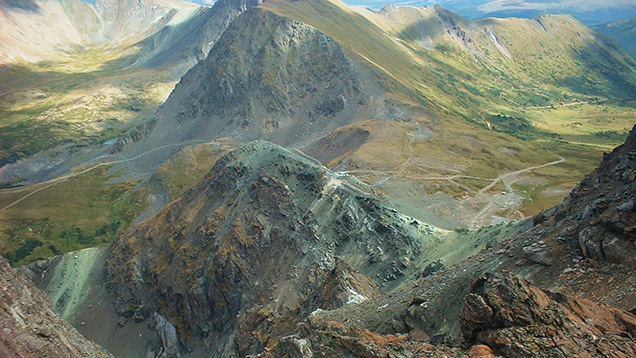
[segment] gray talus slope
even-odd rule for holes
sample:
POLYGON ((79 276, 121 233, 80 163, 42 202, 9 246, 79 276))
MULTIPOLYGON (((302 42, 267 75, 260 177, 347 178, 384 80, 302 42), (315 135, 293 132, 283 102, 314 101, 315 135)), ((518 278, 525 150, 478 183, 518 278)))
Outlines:
POLYGON ((0 324, 3 328, 0 332, 0 356, 7 358, 30 357, 113 357, 101 348, 81 335, 70 325, 59 317, 55 312, 45 293, 36 288, 34 284, 12 269, 4 258, 0 257, 0 324))
MULTIPOLYGON (((372 118, 385 107, 384 98, 371 79, 343 53, 340 45, 315 28, 277 16, 267 11, 256 8, 248 11, 233 22, 212 49, 208 58, 198 64, 186 74, 157 114, 152 130, 143 130, 148 136, 132 151, 141 151, 157 145, 200 139, 214 139, 227 136, 242 141, 264 139, 285 145, 298 145, 320 137, 331 130, 363 118, 372 118)), ((140 138, 127 138, 119 142, 119 148, 127 143, 140 138)))

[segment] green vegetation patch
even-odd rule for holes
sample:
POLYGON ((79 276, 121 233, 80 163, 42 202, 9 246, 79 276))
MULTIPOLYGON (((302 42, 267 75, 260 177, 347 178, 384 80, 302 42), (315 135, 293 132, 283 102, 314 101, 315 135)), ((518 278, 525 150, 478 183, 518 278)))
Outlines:
POLYGON ((554 134, 542 131, 537 128, 529 120, 522 118, 498 114, 496 115, 489 115, 489 121, 492 125, 492 129, 498 132, 509 134, 523 140, 531 140, 546 136, 554 136, 554 134))
MULTIPOLYGON (((137 183, 125 182, 109 183, 113 176, 107 174, 106 169, 101 168, 56 184, 40 191, 14 205, 0 212, 0 254, 7 258, 13 266, 24 265, 36 260, 44 259, 63 253, 89 247, 100 246, 113 240, 122 231, 129 226, 137 215, 147 207, 145 190, 134 189, 137 183)), ((41 185, 0 190, 0 209, 5 207, 43 186, 41 185)))
POLYGON ((201 181, 210 170, 219 158, 234 147, 218 147, 207 144, 203 144, 195 146, 189 146, 182 149, 173 157, 160 166, 152 178, 152 183, 161 185, 169 191, 171 201, 176 199, 197 183, 201 181))

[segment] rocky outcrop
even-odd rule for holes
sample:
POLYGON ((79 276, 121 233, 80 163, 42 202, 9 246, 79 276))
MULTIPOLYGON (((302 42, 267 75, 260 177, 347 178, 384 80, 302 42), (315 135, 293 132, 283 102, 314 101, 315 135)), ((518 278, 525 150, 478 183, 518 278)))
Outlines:
POLYGON ((183 126, 198 123, 197 128, 214 126, 217 136, 221 134, 251 140, 258 138, 272 140, 285 144, 291 143, 292 135, 305 137, 316 132, 316 128, 335 128, 331 122, 335 122, 340 126, 346 123, 343 114, 351 115, 353 110, 362 107, 359 103, 364 97, 363 86, 354 66, 343 52, 339 44, 315 28, 275 15, 269 11, 253 9, 240 16, 233 22, 214 47, 208 58, 197 65, 183 77, 159 114, 171 117, 173 112, 183 126))
MULTIPOLYGON (((157 125, 143 143, 131 146, 130 152, 141 152, 154 148, 158 142, 164 144, 229 137, 242 142, 261 139, 288 146, 301 146, 323 137, 331 131, 362 119, 374 117, 385 108, 385 98, 371 72, 352 62, 337 42, 316 28, 289 19, 260 8, 250 8, 254 2, 246 2, 243 13, 234 20, 215 43, 207 58, 201 61, 186 73, 156 115, 157 125)), ((238 16, 238 9, 230 14, 238 16)))
POLYGON ((410 334, 380 334, 344 323, 333 321, 327 321, 314 317, 309 317, 307 321, 303 326, 303 333, 282 338, 276 347, 270 352, 264 353, 258 356, 263 358, 286 357, 293 358, 325 357, 360 357, 371 358, 392 357, 396 358, 417 357, 449 357, 466 358, 470 357, 461 348, 444 346, 437 346, 430 343, 428 336, 422 332, 414 332, 410 334))
MULTIPOLYGON (((575 213, 596 199, 597 192, 632 190, 620 183, 603 182, 602 176, 609 171, 609 180, 623 180, 613 168, 631 168, 629 142, 608 156, 599 170, 577 188, 593 187, 589 200, 569 198, 562 206, 523 223, 482 229, 459 237, 478 248, 482 239, 489 243, 470 258, 449 265, 438 245, 449 245, 439 230, 394 211, 378 193, 352 177, 331 172, 301 153, 295 154, 273 144, 257 141, 244 146, 220 159, 205 179, 156 215, 130 229, 108 249, 107 280, 123 332, 136 324, 152 327, 158 337, 148 350, 161 357, 215 356, 222 357, 474 357, 634 357, 634 315, 604 303, 614 302, 627 310, 634 306, 633 273, 622 261, 586 267, 578 257, 576 274, 564 269, 581 249, 577 240, 570 240, 578 225, 589 225, 575 213), (505 269, 531 277, 542 289, 517 276, 501 272, 505 269)), ((629 205, 610 204, 629 210, 629 205)))
POLYGON ((89 341, 56 314, 45 293, 35 287, 33 283, 12 269, 4 258, 0 257, 0 328, 0 356, 8 358, 29 357, 113 357, 95 344, 89 341))
POLYGON ((465 297, 460 316, 463 334, 468 344, 482 343, 493 348, 496 353, 506 357, 632 357, 636 356, 636 316, 624 310, 582 299, 569 298, 561 294, 542 290, 520 277, 508 273, 484 275, 475 282, 470 293, 465 297))
POLYGON ((282 148, 266 142, 253 142, 221 158, 203 181, 157 214, 129 231, 115 242, 107 260, 109 280, 119 313, 131 320, 142 321, 158 312, 175 326, 181 343, 188 350, 190 339, 203 339, 216 350, 235 349, 234 337, 238 326, 243 333, 236 334, 239 348, 248 353, 258 353, 268 342, 260 340, 274 332, 282 334, 294 328, 294 324, 318 309, 325 310, 374 298, 382 290, 390 290, 418 271, 417 264, 426 242, 438 235, 436 229, 400 214, 391 208, 372 190, 352 177, 338 175, 282 148))
MULTIPOLYGON (((567 297, 561 294, 542 290, 520 277, 510 273, 486 274, 475 281, 470 291, 464 298, 459 318, 464 340, 438 335, 430 336, 422 330, 414 329, 407 332, 377 332, 361 326, 361 321, 347 315, 314 313, 301 323, 295 333, 277 338, 275 344, 257 357, 391 357, 395 358, 418 357, 446 357, 479 358, 512 357, 634 357, 636 353, 636 341, 634 337, 636 326, 636 316, 624 310, 586 300, 567 297)), ((380 318, 378 311, 383 309, 392 310, 397 308, 390 303, 376 308, 376 304, 356 307, 360 315, 380 318)), ((386 299, 386 295, 375 302, 386 299)))
POLYGON ((560 206, 540 214, 534 218, 537 231, 543 230, 541 237, 559 237, 569 243, 571 247, 578 249, 584 257, 603 262, 621 263, 636 267, 636 244, 634 240, 636 233, 636 145, 636 126, 629 135, 624 144, 604 156, 599 168, 589 175, 577 186, 560 206))

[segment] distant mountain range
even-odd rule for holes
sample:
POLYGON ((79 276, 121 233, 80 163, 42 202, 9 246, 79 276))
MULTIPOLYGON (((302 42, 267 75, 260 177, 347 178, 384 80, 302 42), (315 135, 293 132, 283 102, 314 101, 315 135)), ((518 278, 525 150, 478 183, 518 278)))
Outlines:
POLYGON ((429 6, 438 4, 461 15, 469 18, 478 19, 488 17, 512 17, 531 18, 544 14, 570 14, 586 24, 591 25, 620 20, 636 15, 636 2, 629 0, 614 1, 610 0, 591 0, 587 1, 565 0, 550 1, 538 0, 442 0, 399 0, 395 1, 379 0, 347 0, 346 4, 365 6, 378 10, 387 4, 421 6, 429 6))

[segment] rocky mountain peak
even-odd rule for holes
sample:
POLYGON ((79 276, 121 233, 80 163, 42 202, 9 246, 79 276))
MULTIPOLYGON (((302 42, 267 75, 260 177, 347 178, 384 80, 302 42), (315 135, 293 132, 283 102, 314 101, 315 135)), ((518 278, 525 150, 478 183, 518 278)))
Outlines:
MULTIPOLYGON (((424 243, 438 235, 437 229, 400 214, 369 188, 351 177, 338 175, 302 156, 270 143, 258 141, 246 145, 220 159, 204 180, 179 199, 117 240, 108 257, 108 273, 111 290, 115 295, 120 315, 140 321, 159 313, 175 325, 182 344, 188 345, 187 337, 205 338, 219 335, 226 338, 215 343, 217 350, 233 346, 232 340, 239 321, 253 327, 253 323, 244 314, 258 314, 253 309, 266 307, 289 320, 298 321, 315 310, 333 308, 348 302, 365 301, 380 292, 397 286, 417 269, 424 243)), ((243 341, 244 349, 257 350, 258 344, 243 341)))
POLYGON ((376 114, 385 107, 384 97, 363 71, 349 59, 339 44, 316 28, 289 19, 260 8, 251 8, 236 18, 215 44, 209 56, 194 67, 183 77, 157 115, 158 123, 144 145, 149 145, 157 141, 180 141, 205 138, 233 137, 245 142, 262 139, 285 145, 302 145, 326 135, 329 131, 351 123, 372 113, 376 114))

